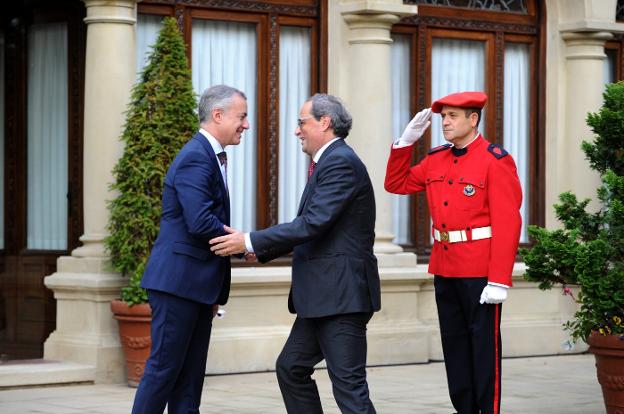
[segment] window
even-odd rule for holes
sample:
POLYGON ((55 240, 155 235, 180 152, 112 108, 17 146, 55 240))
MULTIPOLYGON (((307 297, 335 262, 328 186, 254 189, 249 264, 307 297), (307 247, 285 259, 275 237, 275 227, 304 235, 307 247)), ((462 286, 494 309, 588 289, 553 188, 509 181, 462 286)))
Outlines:
POLYGON ((257 103, 259 76, 265 75, 258 68, 258 42, 256 26, 263 24, 262 20, 251 22, 224 21, 200 18, 192 18, 192 51, 191 66, 194 91, 199 95, 210 86, 218 84, 226 84, 239 89, 246 94, 248 103, 248 117, 250 129, 245 132, 239 145, 226 147, 229 165, 227 178, 231 203, 231 225, 248 232, 256 228, 256 203, 257 175, 252 173, 257 170, 257 162, 258 112, 257 103))
POLYGON ((189 50, 188 54, 195 92, 200 95, 206 87, 220 83, 226 83, 243 91, 248 99, 250 130, 244 133, 241 145, 226 148, 229 162, 233 167, 228 169, 232 208, 232 226, 246 232, 295 218, 299 200, 307 179, 308 157, 302 153, 299 141, 294 135, 299 109, 305 99, 315 92, 324 89, 325 81, 319 69, 326 52, 321 49, 321 9, 326 8, 326 1, 305 0, 293 5, 280 5, 270 1, 240 3, 227 1, 213 2, 211 7, 203 7, 192 1, 140 2, 137 28, 137 70, 143 67, 148 48, 156 38, 162 16, 176 14, 189 50))
POLYGON ((610 83, 615 82, 622 79, 621 64, 621 55, 623 38, 618 34, 615 40, 606 42, 605 47, 605 53, 606 57, 604 63, 603 69, 604 83, 610 83))
MULTIPOLYGON (((528 224, 543 224, 543 176, 540 157, 542 140, 538 133, 542 120, 539 109, 540 105, 539 46, 540 22, 536 2, 529 0, 507 1, 431 0, 407 0, 403 3, 419 4, 419 15, 404 18, 393 27, 392 64, 393 77, 394 135, 398 136, 413 114, 445 95, 459 91, 482 90, 488 95, 488 102, 483 112, 479 129, 486 139, 504 146, 516 162, 523 191, 521 243, 528 243, 527 229, 528 224)), ((430 218, 424 194, 417 194, 407 198, 396 198, 394 209, 395 241, 418 254, 419 262, 427 261, 432 244, 430 218)), ((430 148, 444 143, 439 117, 433 116, 431 127, 415 147, 414 161, 420 161, 430 148)))
POLYGON ((27 177, 27 248, 35 250, 67 250, 68 196, 68 44, 66 23, 43 23, 30 26, 28 36, 28 71, 27 112, 28 116, 27 177))
POLYGON ((603 74, 605 83, 612 83, 616 81, 617 77, 617 70, 616 65, 618 52, 617 49, 605 47, 605 53, 606 57, 604 63, 604 69, 603 74))

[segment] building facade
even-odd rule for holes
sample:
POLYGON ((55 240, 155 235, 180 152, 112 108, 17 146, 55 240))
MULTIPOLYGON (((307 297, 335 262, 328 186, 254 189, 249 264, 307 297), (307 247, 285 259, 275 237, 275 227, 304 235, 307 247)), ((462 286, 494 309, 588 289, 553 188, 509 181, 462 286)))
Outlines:
MULTIPOLYGON (((4 359, 44 358, 84 367, 81 378, 103 382, 124 380, 124 368, 116 325, 108 307, 127 280, 111 271, 104 243, 113 166, 123 150, 120 140, 128 98, 164 16, 175 17, 184 36, 195 92, 221 82, 242 89, 248 96, 251 127, 238 147, 228 148, 233 227, 248 231, 293 219, 309 165, 293 134, 300 105, 311 94, 323 90, 343 98, 355 121, 348 140, 364 160, 374 183, 377 203, 376 245, 382 280, 382 309, 369 325, 369 363, 374 364, 422 362, 442 359, 432 285, 426 266, 432 243, 429 214, 424 196, 391 196, 382 187, 389 148, 414 113, 450 92, 481 89, 490 96, 480 128, 486 138, 504 146, 515 158, 524 192, 522 245, 528 245, 526 225, 558 226, 552 208, 560 192, 572 190, 581 197, 594 197, 599 178, 590 172, 579 143, 592 138, 585 116, 601 107, 604 84, 623 78, 624 1, 610 0, 188 0, 66 0, 54 2, 18 0, 5 4, 0 29, 0 175, 0 250, 0 352, 4 359)), ((215 322, 207 371, 213 373, 270 370, 293 322, 286 306, 290 275, 289 260, 262 266, 235 263, 227 317, 215 322)), ((519 262, 503 319, 504 352, 509 356, 563 353, 567 335, 560 326, 574 310, 574 303, 556 292, 541 292, 522 279, 523 265, 519 262)), ((434 117, 432 127, 415 148, 415 160, 443 141, 439 120, 434 117)))

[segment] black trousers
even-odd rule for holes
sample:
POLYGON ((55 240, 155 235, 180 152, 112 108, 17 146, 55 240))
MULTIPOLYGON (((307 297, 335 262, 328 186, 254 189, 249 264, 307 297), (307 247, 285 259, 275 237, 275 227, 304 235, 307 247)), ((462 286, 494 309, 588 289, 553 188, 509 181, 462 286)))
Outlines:
POLYGON ((500 414, 501 380, 501 343, 500 328, 501 304, 479 304, 480 295, 487 282, 487 278, 460 278, 442 277, 436 275, 434 279, 435 294, 439 318, 443 351, 450 397, 453 405, 459 414, 500 414))
POLYGON ((334 397, 342 413, 374 414, 376 412, 370 400, 365 368, 367 351, 366 326, 373 313, 354 313, 320 318, 296 318, 287 341, 276 362, 277 378, 288 414, 312 414, 323 413, 317 386, 311 376, 317 363, 325 359, 332 384, 334 397))

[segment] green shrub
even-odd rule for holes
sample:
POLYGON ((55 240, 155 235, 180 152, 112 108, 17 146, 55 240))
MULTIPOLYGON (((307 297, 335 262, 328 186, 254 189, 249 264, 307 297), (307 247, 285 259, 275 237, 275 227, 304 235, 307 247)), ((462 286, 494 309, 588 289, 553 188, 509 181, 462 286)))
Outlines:
POLYGON ((128 287, 122 288, 121 299, 131 304, 148 302, 146 293, 139 285, 152 246, 158 234, 164 177, 171 162, 181 148, 197 129, 196 98, 193 90, 182 36, 173 18, 165 18, 157 40, 152 49, 148 61, 132 91, 124 129, 121 139, 125 145, 123 154, 114 168, 114 182, 110 187, 119 195, 109 203, 110 217, 108 225, 109 236, 104 240, 110 254, 114 270, 130 278, 128 287))
POLYGON ((582 148, 592 168, 601 174, 602 184, 596 193, 600 203, 599 211, 589 213, 586 208, 590 200, 578 201, 574 194, 567 192, 559 195, 560 203, 554 206, 557 218, 563 225, 562 229, 551 231, 535 226, 529 226, 529 234, 535 243, 530 249, 522 249, 521 253, 527 265, 525 279, 539 283, 539 289, 549 289, 556 285, 563 285, 565 292, 569 292, 568 285, 581 287, 577 299, 579 307, 572 320, 563 325, 571 332, 572 340, 586 339, 593 330, 605 335, 614 334, 624 335, 624 124, 624 82, 608 85, 604 95, 604 103, 598 113, 588 115, 587 122, 596 136, 592 143, 582 142, 582 148))

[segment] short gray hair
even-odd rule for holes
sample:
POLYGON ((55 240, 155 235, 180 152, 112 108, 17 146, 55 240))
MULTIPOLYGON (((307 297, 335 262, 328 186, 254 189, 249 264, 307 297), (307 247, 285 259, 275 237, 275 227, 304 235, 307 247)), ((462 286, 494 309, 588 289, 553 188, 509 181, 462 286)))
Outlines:
POLYGON ((328 116, 331 120, 330 126, 337 137, 346 138, 348 135, 352 125, 352 117, 345 107, 342 101, 337 97, 327 94, 317 93, 307 100, 312 102, 311 114, 318 120, 323 116, 328 116))
POLYGON ((215 85, 205 90, 201 96, 198 107, 199 123, 203 123, 210 119, 211 112, 215 109, 220 109, 227 110, 231 104, 232 98, 235 94, 237 94, 246 100, 247 98, 243 92, 235 88, 225 85, 215 85))

